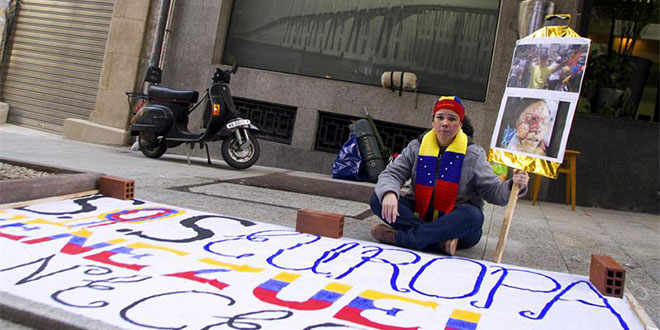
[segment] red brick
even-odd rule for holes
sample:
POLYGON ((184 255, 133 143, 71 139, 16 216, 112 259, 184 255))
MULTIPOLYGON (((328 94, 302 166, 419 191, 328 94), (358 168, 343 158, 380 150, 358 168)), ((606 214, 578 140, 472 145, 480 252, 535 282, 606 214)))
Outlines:
POLYGON ((340 214, 324 212, 311 209, 300 209, 297 214, 296 231, 303 233, 309 233, 334 238, 338 238, 343 236, 344 216, 340 214))
POLYGON ((598 289, 601 294, 614 297, 622 297, 624 293, 625 275, 625 269, 612 258, 609 256, 604 256, 592 255, 591 258, 589 277, 590 282, 598 289))
POLYGON ((99 178, 98 184, 99 186, 99 191, 106 196, 124 200, 134 199, 134 186, 135 188, 134 180, 111 176, 103 176, 99 178))

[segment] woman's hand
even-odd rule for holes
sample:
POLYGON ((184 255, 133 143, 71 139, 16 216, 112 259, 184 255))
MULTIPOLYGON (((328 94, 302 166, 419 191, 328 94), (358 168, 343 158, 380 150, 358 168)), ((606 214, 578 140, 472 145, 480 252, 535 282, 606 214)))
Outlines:
POLYGON ((515 169, 514 172, 513 179, 512 177, 514 184, 515 184, 519 186, 521 190, 527 187, 529 179, 529 174, 525 171, 515 169))
POLYGON ((389 192, 384 195, 382 200, 382 204, 381 215, 387 223, 392 224, 396 221, 397 216, 399 215, 398 210, 398 200, 397 195, 393 192, 389 192))

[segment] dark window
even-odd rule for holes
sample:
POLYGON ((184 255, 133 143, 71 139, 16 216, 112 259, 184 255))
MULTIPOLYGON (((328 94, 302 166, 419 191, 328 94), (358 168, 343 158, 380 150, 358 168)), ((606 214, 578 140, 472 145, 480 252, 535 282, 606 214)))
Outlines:
POLYGON ((498 18, 499 0, 473 0, 468 7, 458 0, 383 0, 361 1, 311 0, 242 0, 233 2, 232 14, 223 57, 224 61, 229 64, 234 60, 247 67, 375 85, 380 85, 382 72, 393 70, 414 72, 418 77, 418 91, 442 95, 459 95, 464 98, 481 101, 485 98, 498 18))
MULTIPOLYGON (((347 140, 350 134, 349 125, 355 121, 364 118, 332 113, 320 112, 319 117, 315 146, 315 150, 336 153, 347 140)), ((383 141, 383 144, 393 152, 399 152, 413 139, 417 137, 422 133, 428 129, 375 120, 374 122, 383 141)))
POLYGON ((297 109, 293 106, 283 105, 244 98, 238 97, 232 97, 238 111, 242 117, 247 118, 254 122, 261 130, 260 138, 280 143, 291 144, 297 109))
POLYGON ((330 113, 320 112, 316 137, 315 150, 336 153, 346 141, 350 133, 349 128, 350 123, 358 118, 356 117, 330 113))

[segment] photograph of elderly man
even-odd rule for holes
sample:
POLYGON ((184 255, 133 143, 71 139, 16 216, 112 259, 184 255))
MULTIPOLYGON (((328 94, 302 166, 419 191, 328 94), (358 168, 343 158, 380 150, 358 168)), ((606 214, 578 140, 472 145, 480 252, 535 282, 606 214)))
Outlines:
POLYGON ((496 146, 510 151, 554 158, 558 157, 562 136, 564 132, 570 103, 552 100, 520 97, 509 97, 506 102, 501 120, 496 146))

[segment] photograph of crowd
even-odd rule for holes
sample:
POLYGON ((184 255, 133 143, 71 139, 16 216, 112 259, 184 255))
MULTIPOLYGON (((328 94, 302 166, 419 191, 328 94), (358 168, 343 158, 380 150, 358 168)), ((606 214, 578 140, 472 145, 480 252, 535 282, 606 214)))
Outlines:
POLYGON ((574 44, 564 43, 549 43, 547 44, 518 44, 514 52, 514 56, 508 80, 507 87, 520 88, 540 89, 556 91, 578 93, 585 67, 589 45, 585 43, 574 44))
POLYGON ((503 110, 500 115, 499 132, 494 138, 497 147, 505 149, 511 152, 521 152, 534 155, 549 157, 554 159, 558 158, 569 110, 570 103, 566 102, 534 98, 508 97, 503 110))

